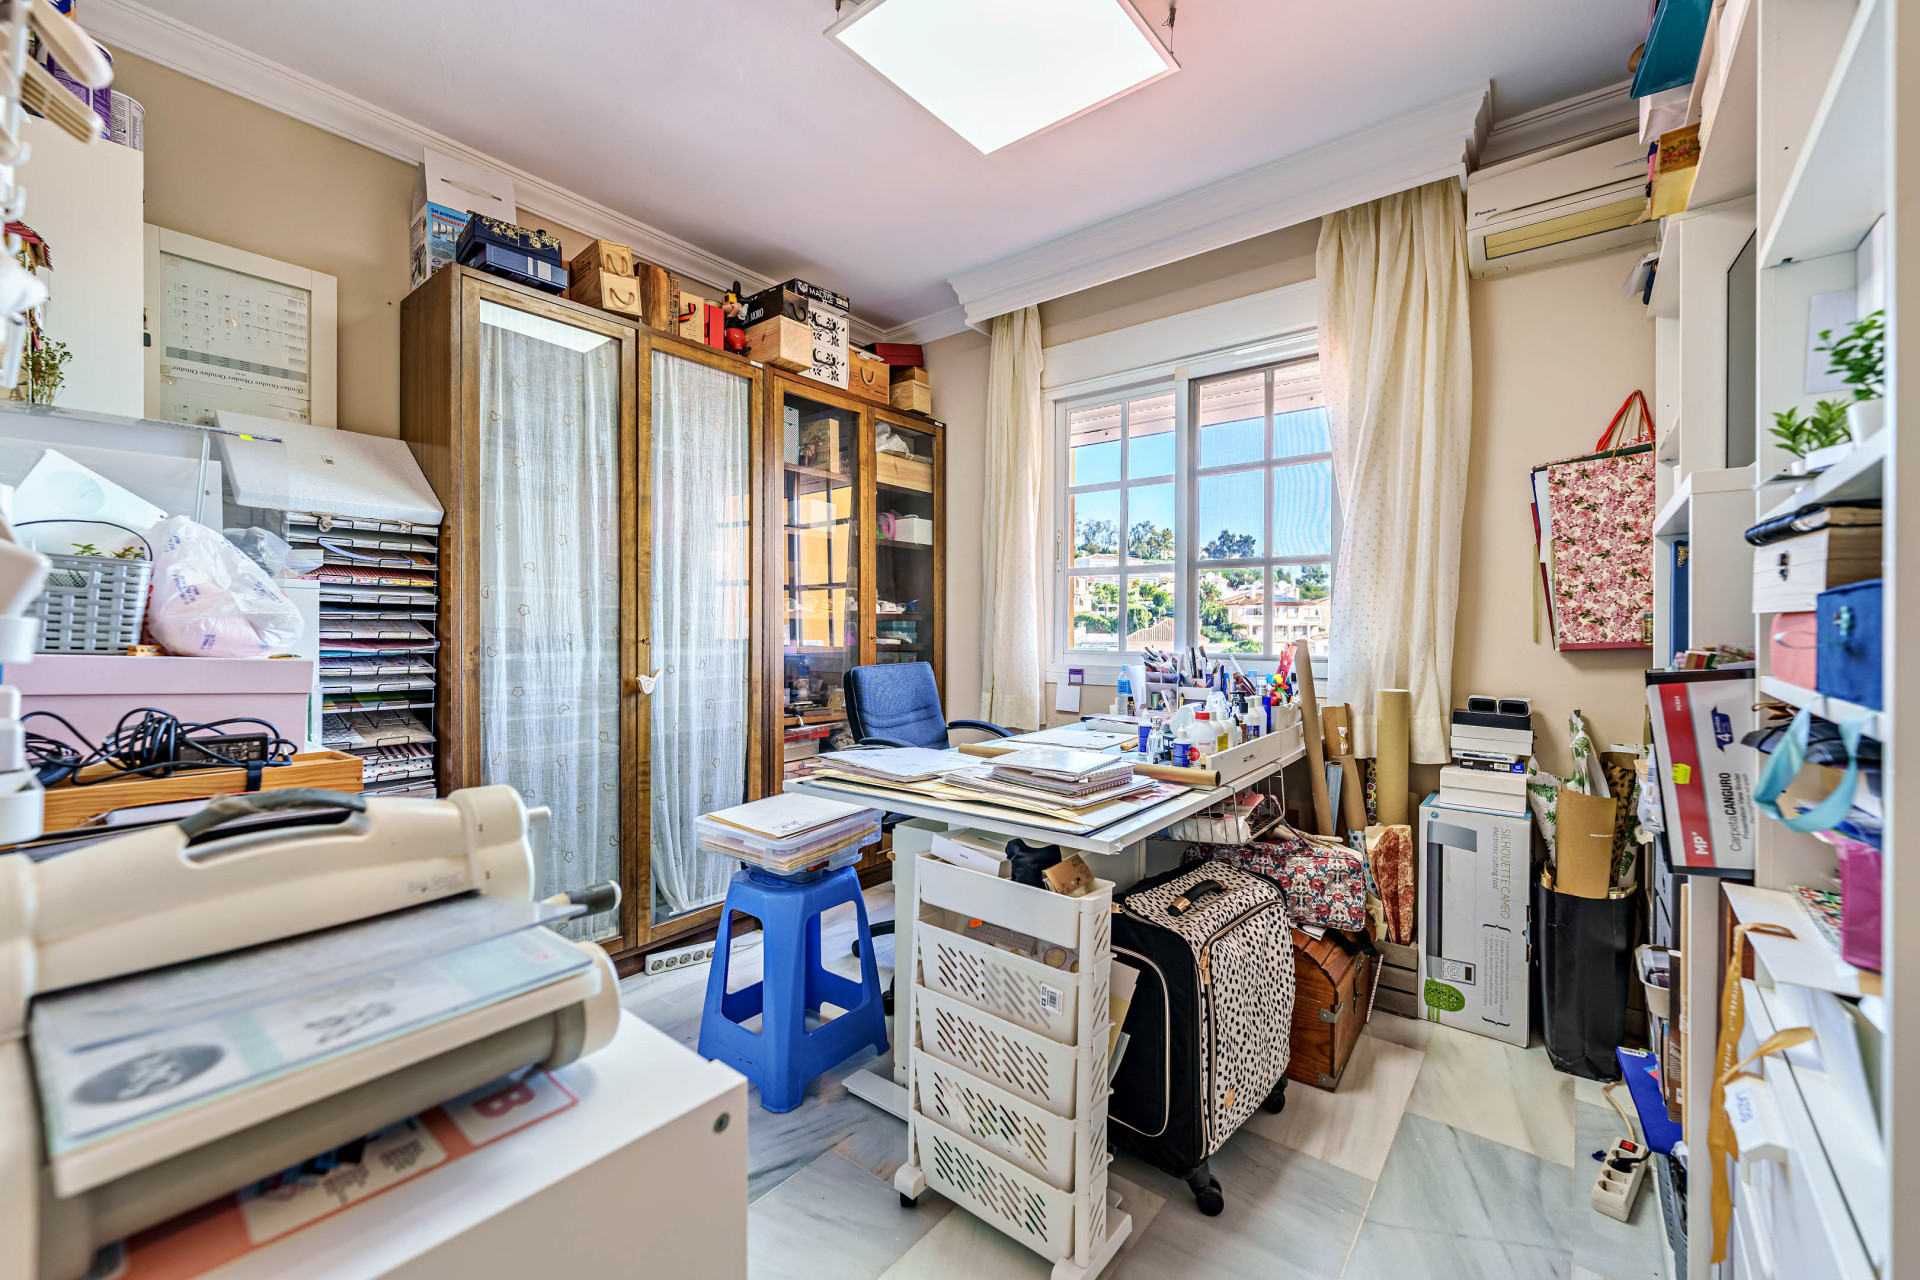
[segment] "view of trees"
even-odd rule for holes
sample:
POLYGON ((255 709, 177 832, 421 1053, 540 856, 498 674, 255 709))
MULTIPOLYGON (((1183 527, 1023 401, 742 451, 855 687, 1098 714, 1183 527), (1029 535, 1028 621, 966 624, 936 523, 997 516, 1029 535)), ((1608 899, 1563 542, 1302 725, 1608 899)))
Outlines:
POLYGON ((1300 600, 1316 600, 1326 598, 1329 594, 1329 566, 1322 564, 1304 566, 1280 567, 1276 571, 1281 581, 1292 583, 1300 600))
POLYGON ((1252 534, 1238 533, 1223 529, 1216 537, 1202 548, 1201 558, 1215 560, 1252 558, 1256 553, 1256 540, 1252 534))
MULTIPOLYGON (((1123 613, 1125 634, 1134 638, 1176 612, 1176 600, 1170 577, 1131 576, 1123 611, 1118 577, 1074 577, 1071 601, 1075 648, 1117 649, 1123 613)), ((1237 567, 1203 570, 1197 580, 1200 631, 1209 647, 1236 653, 1257 653, 1263 649, 1263 628, 1258 615, 1251 620, 1241 613, 1250 603, 1226 604, 1232 596, 1262 583, 1262 569, 1237 567)), ((1326 600, 1331 590, 1329 565, 1275 566, 1276 593, 1282 601, 1290 594, 1302 601, 1326 600)), ((1171 561, 1177 555, 1173 531, 1143 519, 1128 527, 1126 548, 1129 558, 1136 561, 1171 561)), ((1111 519, 1076 520, 1073 553, 1076 560, 1119 555, 1118 527, 1111 519)), ((1223 529, 1201 549, 1202 560, 1248 559, 1258 555, 1255 536, 1223 529)))
POLYGON ((1132 559, 1142 561, 1172 561, 1175 556, 1175 543, 1173 529, 1157 527, 1150 522, 1145 520, 1134 523, 1130 528, 1128 538, 1128 554, 1132 559))

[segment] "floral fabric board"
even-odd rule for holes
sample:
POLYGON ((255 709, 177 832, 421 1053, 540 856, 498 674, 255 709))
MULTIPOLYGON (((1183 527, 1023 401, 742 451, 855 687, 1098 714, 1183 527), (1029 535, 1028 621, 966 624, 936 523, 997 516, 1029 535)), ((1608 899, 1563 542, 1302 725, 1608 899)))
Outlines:
POLYGON ((1636 390, 1627 398, 1590 454, 1543 465, 1548 511, 1535 513, 1550 585, 1551 615, 1557 649, 1645 648, 1651 645, 1650 621, 1653 607, 1653 524, 1655 516, 1655 467, 1652 424, 1643 393, 1636 390), (1625 424, 1637 408, 1638 425, 1634 437, 1625 435, 1625 424))
POLYGON ((1218 860, 1267 877, 1278 883, 1286 897, 1289 912, 1295 923, 1349 930, 1365 930, 1367 887, 1365 865, 1360 855, 1333 842, 1314 841, 1281 825, 1268 841, 1239 845, 1189 844, 1183 852, 1182 867, 1218 860))

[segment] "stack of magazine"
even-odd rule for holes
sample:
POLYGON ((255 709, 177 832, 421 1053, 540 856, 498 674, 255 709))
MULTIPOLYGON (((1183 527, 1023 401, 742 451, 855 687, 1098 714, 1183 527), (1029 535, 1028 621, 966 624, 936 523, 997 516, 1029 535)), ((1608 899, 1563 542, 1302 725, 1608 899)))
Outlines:
POLYGON ((1039 801, 1065 809, 1086 809, 1154 791, 1153 780, 1135 775, 1132 764, 1124 758, 1102 752, 1043 746, 1023 748, 994 758, 989 766, 957 770, 947 775, 948 783, 991 796, 1002 796, 1039 801))
POLYGON ((581 907, 463 896, 327 930, 40 997, 32 1007, 30 1036, 49 1158, 80 1151, 177 1113, 201 1107, 329 1060, 558 981, 590 966, 589 954, 540 927, 581 912, 581 907))

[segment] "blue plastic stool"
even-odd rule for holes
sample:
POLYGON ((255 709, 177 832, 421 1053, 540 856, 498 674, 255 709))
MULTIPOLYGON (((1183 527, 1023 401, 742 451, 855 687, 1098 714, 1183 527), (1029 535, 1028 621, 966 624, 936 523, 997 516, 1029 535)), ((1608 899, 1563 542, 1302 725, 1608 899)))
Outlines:
POLYGON ((762 1107, 771 1112, 788 1112, 801 1104, 807 1083, 868 1045, 881 1054, 888 1046, 880 983, 859 881, 854 868, 844 866, 809 882, 787 879, 746 867, 733 876, 720 920, 699 1035, 698 1053, 736 1068, 760 1089, 762 1107), (863 979, 857 983, 825 969, 822 964, 820 913, 846 902, 855 904, 863 979), (762 981, 734 992, 727 992, 733 914, 736 910, 761 921, 764 932, 762 981), (807 1011, 818 1011, 824 1000, 846 1011, 811 1031, 806 1026, 807 1011), (762 1027, 757 1033, 741 1024, 761 1013, 762 1027))

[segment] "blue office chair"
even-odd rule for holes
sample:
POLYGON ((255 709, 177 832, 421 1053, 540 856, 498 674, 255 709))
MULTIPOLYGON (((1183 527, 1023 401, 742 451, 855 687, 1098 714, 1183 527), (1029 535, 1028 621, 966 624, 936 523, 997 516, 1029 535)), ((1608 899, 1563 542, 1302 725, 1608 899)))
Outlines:
POLYGON ((844 691, 849 728, 859 746, 948 748, 948 730, 963 728, 979 730, 1001 737, 1013 737, 1013 731, 985 721, 967 719, 948 721, 945 717, 932 667, 924 662, 879 664, 853 667, 844 678, 844 691))
MULTIPOLYGON (((980 730, 999 737, 1013 737, 1013 731, 986 721, 968 719, 946 720, 932 666, 924 662, 859 665, 847 671, 843 684, 849 729, 860 746, 929 748, 941 751, 949 746, 948 731, 962 728, 980 730)), ((894 932, 894 922, 886 921, 872 925, 869 936, 884 936, 894 932)), ((906 815, 887 815, 882 827, 889 830, 906 815)), ((852 953, 860 953, 857 940, 852 953)), ((891 990, 887 994, 890 1012, 891 990)))

